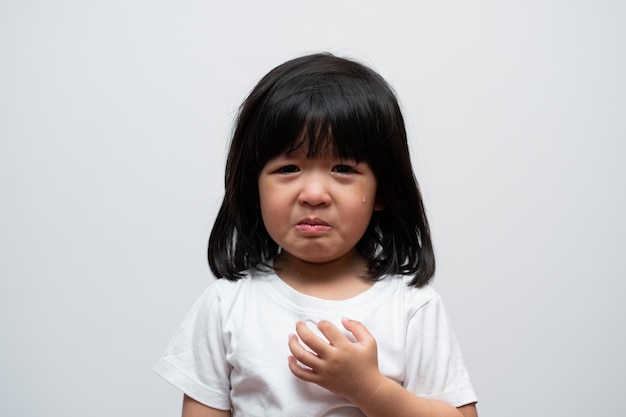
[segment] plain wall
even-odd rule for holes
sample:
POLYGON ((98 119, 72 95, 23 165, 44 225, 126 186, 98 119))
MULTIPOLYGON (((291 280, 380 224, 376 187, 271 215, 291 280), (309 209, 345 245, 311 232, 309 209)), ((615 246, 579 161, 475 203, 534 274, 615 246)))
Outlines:
POLYGON ((438 263, 434 284, 444 297, 477 392, 481 417, 621 415, 625 368, 625 306, 626 122, 626 4, 609 0, 451 1, 198 1, 130 0, 45 2, 0 0, 0 415, 71 417, 171 416, 180 414, 181 394, 150 371, 192 303, 211 280, 205 258, 206 241, 221 199, 224 161, 232 120, 242 99, 259 78, 276 65, 301 54, 326 50, 358 59, 379 71, 397 90, 409 128, 412 156, 430 217, 438 263))

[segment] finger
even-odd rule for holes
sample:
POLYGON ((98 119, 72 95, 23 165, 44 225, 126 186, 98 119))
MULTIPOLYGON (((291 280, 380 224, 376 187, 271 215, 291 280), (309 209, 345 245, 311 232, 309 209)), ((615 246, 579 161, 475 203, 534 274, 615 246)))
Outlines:
POLYGON ((297 360, 293 355, 288 358, 288 366, 291 372, 298 378, 308 382, 315 382, 317 376, 313 370, 303 367, 299 365, 297 360))
POLYGON ((325 320, 321 320, 317 325, 317 326, 320 331, 327 339, 331 345, 335 346, 339 346, 343 343, 350 342, 343 333, 342 333, 340 329, 330 322, 325 320))
POLYGON ((353 320, 346 318, 342 318, 342 323, 345 328, 353 334, 356 339, 358 343, 363 343, 375 341, 374 337, 372 335, 366 327, 359 321, 353 320))
POLYGON ((302 342, 313 351, 317 354, 321 356, 326 353, 329 346, 326 340, 324 340, 313 332, 304 322, 298 321, 296 324, 296 332, 302 342))
POLYGON ((306 366, 313 369, 320 365, 320 358, 316 354, 311 352, 303 347, 299 342, 297 336, 292 334, 289 338, 288 346, 294 358, 301 363, 306 366))

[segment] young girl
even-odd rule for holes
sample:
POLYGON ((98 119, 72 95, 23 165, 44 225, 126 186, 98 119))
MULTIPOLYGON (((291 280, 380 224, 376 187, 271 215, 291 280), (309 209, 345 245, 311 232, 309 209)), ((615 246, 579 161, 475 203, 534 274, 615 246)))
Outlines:
POLYGON ((327 54, 316 54, 291 60, 270 71, 255 87, 241 107, 226 163, 225 196, 210 237, 208 253, 210 268, 217 278, 194 305, 154 370, 184 392, 183 417, 233 416, 242 417, 367 416, 371 417, 436 416, 476 416, 476 398, 439 296, 428 284, 435 268, 429 229, 418 186, 411 167, 403 118, 393 91, 379 75, 363 65, 327 54))

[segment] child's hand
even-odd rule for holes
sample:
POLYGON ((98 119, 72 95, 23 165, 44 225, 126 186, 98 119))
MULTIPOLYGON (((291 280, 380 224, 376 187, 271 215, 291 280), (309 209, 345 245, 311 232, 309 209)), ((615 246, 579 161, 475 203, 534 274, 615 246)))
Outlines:
POLYGON ((338 328, 328 321, 320 321, 317 326, 320 331, 329 342, 327 342, 315 334, 302 322, 296 323, 296 332, 302 341, 313 353, 306 349, 300 344, 296 335, 289 335, 289 348, 293 356, 289 357, 289 367, 292 373, 302 380, 315 383, 336 394, 344 397, 356 403, 363 399, 368 397, 376 391, 385 378, 378 369, 376 340, 360 322, 344 318, 342 322, 343 326, 355 336, 356 342, 350 341, 338 328))

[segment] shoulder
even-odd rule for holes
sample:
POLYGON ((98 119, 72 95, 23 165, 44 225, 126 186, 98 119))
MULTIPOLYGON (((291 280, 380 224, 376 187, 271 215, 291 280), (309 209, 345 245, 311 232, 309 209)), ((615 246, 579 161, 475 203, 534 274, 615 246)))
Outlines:
POLYGON ((387 281, 385 290, 388 294, 389 298, 384 302, 393 305, 393 308, 402 312, 406 319, 412 322, 447 322, 447 314, 442 297, 437 290, 428 284, 421 287, 409 286, 410 277, 399 275, 392 275, 383 279, 387 281))
POLYGON ((208 286, 204 292, 203 297, 215 300, 230 302, 235 298, 246 295, 251 292, 256 292, 262 287, 267 285, 267 283, 272 281, 277 276, 271 271, 267 271, 254 269, 250 269, 242 272, 241 278, 234 280, 230 280, 223 278, 216 279, 208 286))
POLYGON ((412 278, 404 275, 391 275, 384 278, 383 281, 386 281, 386 290, 392 294, 400 302, 404 303, 414 311, 424 308, 426 308, 431 304, 437 304, 441 303, 441 297, 437 291, 432 286, 428 284, 421 287, 417 287, 409 285, 412 278))

